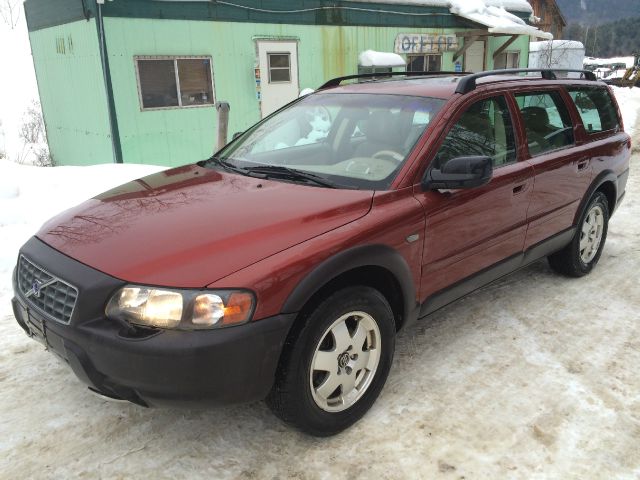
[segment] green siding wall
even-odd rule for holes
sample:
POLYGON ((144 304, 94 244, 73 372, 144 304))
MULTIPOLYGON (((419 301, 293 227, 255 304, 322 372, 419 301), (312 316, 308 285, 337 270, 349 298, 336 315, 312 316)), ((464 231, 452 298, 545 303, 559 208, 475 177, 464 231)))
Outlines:
MULTIPOLYGON (((145 19, 106 17, 105 26, 114 98, 124 162, 169 165, 180 165, 206 158, 216 150, 217 114, 214 106, 180 109, 141 111, 134 59, 135 55, 207 55, 212 57, 216 100, 225 100, 231 103, 230 133, 243 130, 260 119, 260 105, 256 98, 253 70, 256 63, 256 38, 296 38, 299 42, 299 88, 316 88, 326 80, 338 76, 356 73, 358 54, 365 49, 392 51, 397 33, 448 34, 460 29, 305 25, 145 19)), ((37 30, 30 33, 36 71, 52 154, 59 163, 73 165, 112 162, 114 158, 110 134, 107 100, 102 74, 96 25, 93 19, 37 30)), ((508 50, 521 50, 521 65, 526 67, 528 54, 528 37, 520 37, 508 50)), ((487 68, 493 68, 493 53, 508 37, 489 39, 487 53, 487 68)), ((453 51, 443 54, 442 70, 453 70, 453 51)))
MULTIPOLYGON (((329 78, 356 73, 358 54, 365 49, 392 51, 397 33, 452 33, 458 29, 427 29, 398 27, 328 26, 288 25, 119 18, 105 18, 106 37, 124 161, 128 163, 147 163, 169 165, 179 165, 196 161, 210 156, 216 148, 216 111, 214 107, 141 111, 134 60, 134 55, 208 55, 212 57, 216 100, 225 100, 231 103, 229 135, 247 128, 260 119, 260 107, 256 99, 253 69, 256 62, 256 38, 269 37, 294 37, 299 39, 299 72, 300 88, 316 88, 329 78)), ((487 68, 493 67, 492 54, 508 37, 491 40, 487 55, 487 68)), ((525 63, 528 52, 528 37, 522 37, 509 49, 523 49, 521 58, 525 63)), ((443 55, 443 70, 453 70, 453 51, 443 55)))
POLYGON ((59 26, 30 32, 30 38, 39 90, 49 142, 50 149, 55 161, 67 165, 81 165, 112 162, 113 158, 107 107, 95 22, 83 20, 59 26))

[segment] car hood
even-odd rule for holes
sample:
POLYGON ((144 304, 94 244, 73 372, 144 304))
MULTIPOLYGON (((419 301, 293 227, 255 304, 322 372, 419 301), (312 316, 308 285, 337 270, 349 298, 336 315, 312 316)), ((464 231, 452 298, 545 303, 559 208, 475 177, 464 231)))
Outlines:
POLYGON ((373 192, 326 188, 260 179, 190 165, 155 174, 123 185, 87 201, 49 220, 37 234, 38 238, 63 253, 83 263, 115 277, 133 283, 191 288, 200 288, 278 252, 351 222, 367 214, 371 207, 373 192))

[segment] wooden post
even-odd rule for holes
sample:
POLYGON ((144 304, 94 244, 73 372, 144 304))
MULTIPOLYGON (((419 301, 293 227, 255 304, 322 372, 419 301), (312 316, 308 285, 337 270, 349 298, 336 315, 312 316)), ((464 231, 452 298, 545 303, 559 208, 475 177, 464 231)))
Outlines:
POLYGON ((217 150, 221 149, 227 144, 228 134, 229 113, 230 109, 230 104, 225 101, 220 101, 215 104, 218 115, 218 137, 217 150))

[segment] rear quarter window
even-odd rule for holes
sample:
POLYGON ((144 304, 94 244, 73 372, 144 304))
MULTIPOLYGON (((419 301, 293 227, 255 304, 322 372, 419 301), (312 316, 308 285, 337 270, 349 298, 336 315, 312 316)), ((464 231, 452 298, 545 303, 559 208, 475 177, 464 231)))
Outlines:
POLYGON ((617 111, 614 105, 608 90, 601 88, 577 88, 568 90, 570 95, 574 102, 579 113, 585 129, 589 133, 596 133, 613 130, 618 130, 620 127, 617 111))
POLYGON ((546 91, 521 94, 515 96, 522 118, 525 127, 530 155, 535 156, 548 152, 574 145, 573 126, 569 111, 558 91, 546 91))

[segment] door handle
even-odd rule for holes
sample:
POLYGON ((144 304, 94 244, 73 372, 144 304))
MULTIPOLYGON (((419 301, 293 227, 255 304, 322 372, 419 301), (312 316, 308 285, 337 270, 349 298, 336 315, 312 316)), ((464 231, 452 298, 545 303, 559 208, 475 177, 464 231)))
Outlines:
POLYGON ((524 183, 518 185, 513 188, 513 194, 516 195, 520 194, 526 191, 528 183, 524 183))
POLYGON ((577 167, 578 171, 582 171, 586 169, 589 165, 590 161, 590 159, 584 159, 586 160, 581 160, 577 162, 577 167))

